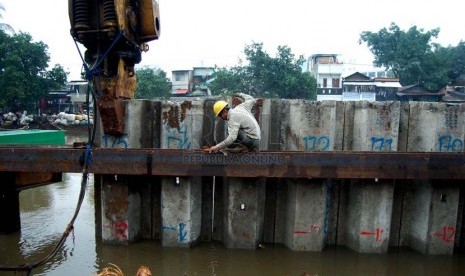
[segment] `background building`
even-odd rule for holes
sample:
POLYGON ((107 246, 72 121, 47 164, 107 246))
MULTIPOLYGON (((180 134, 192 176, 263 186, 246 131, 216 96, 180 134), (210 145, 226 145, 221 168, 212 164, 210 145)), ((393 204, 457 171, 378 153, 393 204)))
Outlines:
POLYGON ((338 59, 336 54, 315 54, 310 57, 308 61, 308 66, 307 70, 312 73, 315 78, 317 82, 317 101, 328 100, 342 100, 342 85, 341 87, 342 80, 343 64, 339 63, 338 59))
POLYGON ((209 82, 213 80, 214 68, 212 67, 195 67, 191 70, 172 70, 172 89, 171 96, 207 96, 211 94, 207 86, 209 82))

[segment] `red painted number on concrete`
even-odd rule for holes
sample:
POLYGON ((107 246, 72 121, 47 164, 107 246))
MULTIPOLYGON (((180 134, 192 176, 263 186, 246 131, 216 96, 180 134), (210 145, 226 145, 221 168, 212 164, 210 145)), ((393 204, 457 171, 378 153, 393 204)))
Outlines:
POLYGON ((362 236, 373 236, 375 238, 376 242, 382 242, 382 234, 384 231, 384 230, 380 228, 376 228, 375 232, 363 231, 359 234, 362 236))
POLYGON ((127 238, 127 233, 128 225, 126 221, 119 221, 115 223, 114 228, 116 237, 122 239, 126 240, 127 238))
POLYGON ((443 242, 448 243, 454 242, 455 234, 455 227, 451 226, 444 226, 442 230, 436 233, 434 233, 434 236, 440 237, 443 242))

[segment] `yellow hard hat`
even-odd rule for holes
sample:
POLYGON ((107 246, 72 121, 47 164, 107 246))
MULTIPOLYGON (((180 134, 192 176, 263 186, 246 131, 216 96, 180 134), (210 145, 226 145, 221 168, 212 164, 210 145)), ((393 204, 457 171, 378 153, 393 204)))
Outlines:
POLYGON ((215 117, 219 115, 222 110, 228 105, 227 102, 220 100, 214 103, 216 104, 213 105, 213 109, 215 116, 215 117))

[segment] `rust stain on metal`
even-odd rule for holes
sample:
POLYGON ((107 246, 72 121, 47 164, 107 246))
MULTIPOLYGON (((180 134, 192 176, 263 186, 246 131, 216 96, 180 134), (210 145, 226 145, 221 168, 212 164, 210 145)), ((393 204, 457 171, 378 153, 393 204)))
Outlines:
POLYGON ((44 172, 18 172, 17 174, 16 172, 15 182, 17 186, 24 186, 38 184, 48 183, 52 183, 52 180, 56 179, 56 178, 54 173, 44 172))
MULTIPOLYGON (((206 154, 200 151, 190 151, 170 149, 114 149, 96 148, 92 151, 93 161, 88 171, 92 173, 110 175, 114 174, 127 175, 147 175, 148 171, 152 175, 175 176, 213 176, 240 177, 319 178, 334 178, 423 179, 465 179, 465 157, 462 153, 414 152, 394 152, 390 153, 368 152, 292 152, 288 151, 278 152, 270 152, 264 151, 257 153, 238 154, 225 156, 221 154, 206 154)), ((10 148, 0 147, 0 172, 82 172, 82 166, 79 161, 84 153, 84 149, 35 147, 14 147, 10 148)))
POLYGON ((102 122, 104 133, 116 136, 124 135, 124 126, 125 110, 123 101, 134 98, 134 93, 137 83, 133 73, 122 58, 118 62, 117 75, 99 78, 94 79, 94 87, 98 87, 102 95, 98 102, 98 106, 102 122))

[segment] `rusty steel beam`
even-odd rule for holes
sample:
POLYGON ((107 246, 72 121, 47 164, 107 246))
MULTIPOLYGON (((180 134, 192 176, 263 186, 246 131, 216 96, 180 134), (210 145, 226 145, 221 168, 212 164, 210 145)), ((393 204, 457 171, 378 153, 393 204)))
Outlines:
MULTIPOLYGON (((345 152, 341 151, 327 152, 271 152, 263 151, 258 153, 232 154, 225 156, 221 154, 206 154, 199 151, 193 151, 166 149, 113 149, 95 148, 92 152, 92 163, 89 169, 89 173, 102 174, 142 175, 187 176, 263 177, 284 178, 324 178, 359 179, 465 179, 465 156, 460 153, 419 152, 415 153, 395 152, 386 153, 374 152, 345 152)), ((18 147, 6 148, 0 147, 0 171, 41 172, 81 172, 83 168, 81 162, 85 149, 33 147, 18 147)))

